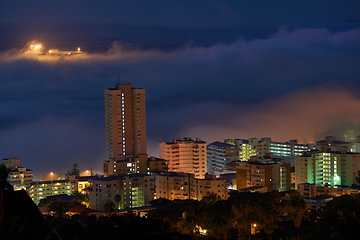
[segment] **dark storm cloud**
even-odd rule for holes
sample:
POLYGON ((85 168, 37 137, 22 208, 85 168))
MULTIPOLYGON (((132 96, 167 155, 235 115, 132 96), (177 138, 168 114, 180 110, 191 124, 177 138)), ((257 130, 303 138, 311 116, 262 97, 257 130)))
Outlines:
POLYGON ((313 141, 315 135, 342 123, 359 124, 359 100, 352 92, 359 90, 360 29, 337 32, 332 32, 326 29, 305 29, 289 30, 281 28, 269 38, 249 40, 240 39, 232 44, 216 44, 209 47, 198 47, 186 46, 172 51, 144 50, 116 44, 106 53, 86 54, 71 57, 35 56, 11 52, 0 55, 0 151, 4 157, 18 156, 23 157, 28 166, 42 173, 54 166, 65 173, 76 161, 80 167, 101 169, 101 160, 104 156, 104 89, 113 87, 119 75, 121 82, 146 89, 147 99, 147 120, 149 153, 157 154, 157 142, 183 136, 201 137, 208 141, 219 140, 232 137, 259 137, 270 136, 281 141, 296 137, 301 141, 313 141))

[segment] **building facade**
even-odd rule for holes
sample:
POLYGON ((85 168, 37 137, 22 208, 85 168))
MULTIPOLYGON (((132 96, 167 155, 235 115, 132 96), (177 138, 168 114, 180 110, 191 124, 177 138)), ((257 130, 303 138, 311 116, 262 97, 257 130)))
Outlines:
POLYGON ((297 190, 303 197, 316 197, 316 196, 324 194, 333 196, 337 197, 348 194, 349 195, 356 195, 360 194, 360 189, 349 188, 349 187, 332 186, 326 185, 328 186, 318 186, 313 184, 307 183, 303 183, 298 185, 297 190))
POLYGON ((105 203, 109 201, 113 202, 117 209, 121 209, 132 208, 144 206, 150 201, 154 199, 155 185, 155 176, 142 174, 131 174, 127 175, 122 175, 103 178, 93 179, 90 180, 89 195, 89 204, 90 208, 97 210, 103 210, 105 203), (116 201, 116 195, 120 196, 120 201, 116 201))
POLYGON ((236 148, 236 146, 229 144, 221 142, 213 142, 207 146, 207 172, 208 174, 220 176, 220 174, 223 174, 230 173, 229 169, 227 168, 227 164, 234 161, 238 161, 238 152, 236 148))
POLYGON ((267 187, 268 191, 278 190, 279 191, 286 191, 291 189, 291 168, 290 164, 286 163, 286 160, 274 159, 264 159, 257 157, 253 157, 247 162, 239 162, 236 171, 237 186, 237 190, 242 190, 240 189, 258 186, 263 186, 267 187))
POLYGON ((9 176, 11 185, 13 186, 15 190, 24 188, 28 187, 32 183, 34 178, 32 170, 26 168, 21 166, 21 158, 7 158, 2 161, 5 166, 6 167, 10 169, 9 176))
POLYGON ((27 191, 29 195, 35 203, 35 204, 39 204, 40 200, 50 196, 53 196, 63 194, 71 195, 71 182, 64 180, 57 180, 53 181, 45 181, 33 182, 30 186, 27 191))
POLYGON ((327 185, 334 186, 338 185, 345 186, 350 186, 356 182, 356 178, 359 170, 360 170, 360 154, 350 153, 332 152, 316 151, 312 151, 300 156, 296 157, 295 164, 295 177, 296 175, 295 187, 301 183, 309 183, 317 185, 327 185))
POLYGON ((239 154, 239 161, 247 161, 253 156, 264 157, 268 155, 272 155, 273 157, 285 159, 294 166, 294 157, 299 156, 304 152, 309 151, 309 146, 304 144, 300 144, 295 140, 290 140, 287 142, 276 142, 269 138, 263 138, 259 139, 255 138, 248 139, 227 139, 223 142, 234 145, 237 147, 239 154))
POLYGON ((214 176, 208 175, 203 179, 195 178, 195 174, 171 172, 166 173, 158 175, 156 179, 156 198, 165 198, 171 200, 177 199, 181 200, 192 199, 196 200, 200 200, 204 197, 212 193, 216 194, 223 199, 227 198, 227 187, 226 180, 217 178, 214 176))
POLYGON ((182 138, 178 139, 175 139, 171 142, 160 142, 160 158, 168 161, 168 167, 169 171, 174 172, 181 172, 194 174, 196 178, 204 178, 206 173, 207 167, 207 161, 206 142, 199 140, 193 140, 190 138, 182 138))
POLYGON ((109 161, 104 163, 104 176, 106 177, 110 176, 123 175, 135 173, 146 174, 151 174, 159 172, 168 172, 168 161, 166 160, 154 157, 150 157, 146 154, 140 154, 135 157, 129 157, 123 160, 109 161))
POLYGON ((115 88, 105 90, 105 117, 106 139, 106 161, 111 161, 124 159, 128 157, 135 156, 139 154, 146 154, 146 116, 145 93, 145 89, 134 89, 131 84, 116 84, 115 88))

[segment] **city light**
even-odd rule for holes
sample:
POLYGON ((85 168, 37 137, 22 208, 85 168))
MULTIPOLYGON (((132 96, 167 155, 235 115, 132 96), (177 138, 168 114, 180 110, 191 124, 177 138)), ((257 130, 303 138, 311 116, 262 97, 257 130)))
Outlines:
POLYGON ((43 55, 65 55, 82 54, 83 52, 79 46, 76 50, 76 51, 67 50, 51 49, 48 50, 44 49, 43 44, 33 41, 32 43, 27 45, 23 50, 26 54, 43 55))

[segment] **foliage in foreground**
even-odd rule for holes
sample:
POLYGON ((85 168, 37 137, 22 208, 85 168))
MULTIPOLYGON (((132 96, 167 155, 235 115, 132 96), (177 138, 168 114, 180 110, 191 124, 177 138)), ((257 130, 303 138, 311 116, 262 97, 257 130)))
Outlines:
POLYGON ((330 202, 323 208, 308 208, 307 204, 300 198, 293 198, 288 201, 284 200, 278 192, 261 194, 257 193, 241 193, 234 191, 228 200, 221 200, 215 195, 209 195, 200 201, 188 200, 183 201, 158 199, 151 203, 158 208, 150 212, 146 218, 142 218, 130 213, 123 216, 114 216, 97 218, 93 216, 78 215, 68 219, 64 219, 49 217, 51 223, 63 239, 158 239, 272 239, 356 239, 360 232, 360 197, 347 195, 337 198, 330 202), (256 232, 256 235, 251 235, 251 225, 256 232))

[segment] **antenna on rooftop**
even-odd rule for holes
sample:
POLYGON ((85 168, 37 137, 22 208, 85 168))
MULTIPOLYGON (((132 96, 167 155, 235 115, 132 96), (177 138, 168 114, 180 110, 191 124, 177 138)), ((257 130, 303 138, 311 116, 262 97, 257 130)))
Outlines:
POLYGON ((118 74, 118 84, 120 84, 120 76, 118 74))

